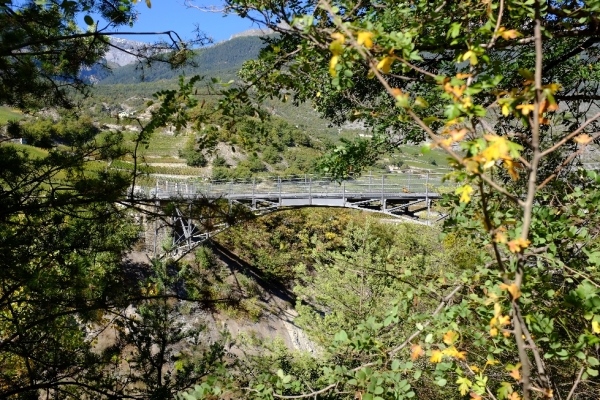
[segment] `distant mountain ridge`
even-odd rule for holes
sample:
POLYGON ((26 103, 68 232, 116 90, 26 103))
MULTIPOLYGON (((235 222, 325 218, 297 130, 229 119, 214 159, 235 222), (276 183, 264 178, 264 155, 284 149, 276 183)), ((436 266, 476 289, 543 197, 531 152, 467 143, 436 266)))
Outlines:
POLYGON ((229 40, 240 37, 253 36, 260 36, 269 35, 274 33, 274 31, 270 29, 251 29, 242 32, 231 35, 231 36, 229 40))
MULTIPOLYGON (((191 66, 172 70, 167 63, 156 62, 149 68, 135 63, 135 59, 130 63, 117 67, 115 59, 124 62, 128 59, 122 55, 116 56, 115 52, 111 52, 112 73, 103 74, 94 81, 100 84, 134 84, 142 81, 149 82, 160 80, 169 80, 177 77, 183 73, 188 76, 195 75, 202 75, 206 77, 219 77, 225 80, 236 79, 237 72, 245 61, 258 57, 260 51, 264 46, 264 42, 257 36, 265 34, 254 30, 236 36, 229 40, 218 43, 212 46, 197 50, 195 55, 191 61, 191 66)), ((128 45, 135 46, 138 42, 129 41, 122 39, 120 45, 128 45)))

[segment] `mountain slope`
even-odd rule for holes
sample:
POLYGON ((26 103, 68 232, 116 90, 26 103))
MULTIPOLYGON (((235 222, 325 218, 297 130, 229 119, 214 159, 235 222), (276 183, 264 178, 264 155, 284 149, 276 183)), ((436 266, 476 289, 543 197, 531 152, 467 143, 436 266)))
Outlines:
POLYGON ((257 57, 260 50, 264 45, 258 36, 243 36, 219 43, 207 48, 198 50, 197 54, 192 60, 193 66, 177 69, 171 69, 167 63, 154 63, 151 68, 142 68, 136 63, 130 64, 113 69, 112 73, 100 80, 99 84, 127 84, 138 83, 142 81, 151 82, 159 80, 168 80, 176 78, 183 73, 188 76, 199 74, 208 77, 219 77, 225 80, 236 79, 236 73, 241 67, 244 61, 257 57))

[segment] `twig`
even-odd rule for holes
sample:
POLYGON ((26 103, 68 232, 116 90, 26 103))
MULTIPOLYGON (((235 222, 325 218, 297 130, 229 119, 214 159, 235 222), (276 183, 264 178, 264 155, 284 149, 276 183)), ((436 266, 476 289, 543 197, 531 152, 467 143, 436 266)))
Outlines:
POLYGON ((503 14, 504 6, 504 0, 500 0, 499 10, 495 28, 489 43, 486 48, 492 48, 497 38, 497 32, 499 31, 503 14))
POLYGON ((581 380, 583 373, 586 367, 585 366, 582 366, 580 370, 576 380, 573 385, 570 391, 566 400, 570 400, 572 396, 573 396, 576 389, 581 380))

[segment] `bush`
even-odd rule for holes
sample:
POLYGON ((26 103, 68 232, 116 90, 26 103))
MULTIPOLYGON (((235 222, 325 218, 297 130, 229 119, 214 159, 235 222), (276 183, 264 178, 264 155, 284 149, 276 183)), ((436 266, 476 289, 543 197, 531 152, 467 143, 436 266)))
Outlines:
POLYGON ((213 167, 227 167, 228 165, 224 157, 216 156, 213 161, 212 163, 213 167))
POLYGON ((265 164, 257 157, 252 156, 246 160, 243 161, 238 164, 238 168, 245 168, 254 173, 259 172, 263 172, 267 170, 265 164))
POLYGON ((197 150, 189 149, 179 150, 179 157, 184 158, 188 166, 197 167, 205 167, 208 162, 206 158, 202 152, 197 150))
POLYGON ((230 179, 231 175, 229 169, 225 167, 213 167, 212 174, 212 179, 215 180, 226 180, 230 179))
POLYGON ((281 157, 280 153, 275 147, 271 146, 270 146, 264 150, 262 154, 262 158, 266 163, 271 164, 275 164, 281 161, 281 157))

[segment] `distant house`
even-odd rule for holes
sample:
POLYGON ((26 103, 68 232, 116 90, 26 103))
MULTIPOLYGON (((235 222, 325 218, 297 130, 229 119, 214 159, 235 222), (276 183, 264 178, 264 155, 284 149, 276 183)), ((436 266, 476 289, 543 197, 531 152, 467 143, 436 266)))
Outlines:
POLYGON ((9 140, 9 143, 22 144, 27 144, 27 140, 24 138, 14 138, 9 140))
POLYGON ((134 116, 135 114, 135 112, 129 112, 123 111, 118 114, 119 119, 120 118, 130 118, 134 116))

